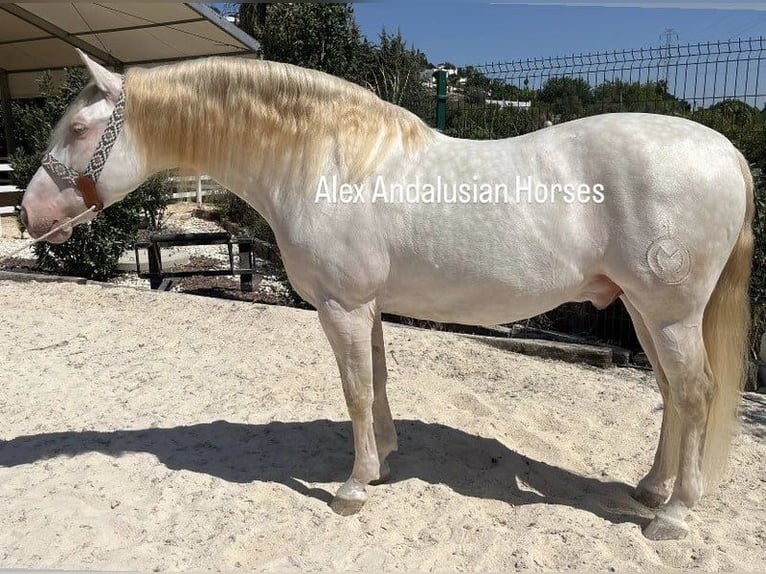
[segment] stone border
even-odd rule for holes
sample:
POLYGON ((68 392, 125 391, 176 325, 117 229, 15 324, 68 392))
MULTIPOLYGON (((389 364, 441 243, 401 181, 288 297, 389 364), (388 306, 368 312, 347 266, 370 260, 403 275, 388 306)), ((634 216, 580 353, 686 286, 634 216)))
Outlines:
POLYGON ((125 288, 145 290, 142 288, 130 285, 121 285, 91 280, 79 277, 65 276, 27 272, 17 272, 0 270, 0 281, 5 280, 23 282, 37 282, 46 283, 54 282, 69 283, 83 285, 91 285, 110 288, 125 288))
POLYGON ((612 367, 617 365, 613 357, 613 348, 599 346, 534 339, 510 338, 495 337, 479 335, 461 335, 462 337, 500 349, 527 355, 573 363, 586 364, 602 368, 612 367))

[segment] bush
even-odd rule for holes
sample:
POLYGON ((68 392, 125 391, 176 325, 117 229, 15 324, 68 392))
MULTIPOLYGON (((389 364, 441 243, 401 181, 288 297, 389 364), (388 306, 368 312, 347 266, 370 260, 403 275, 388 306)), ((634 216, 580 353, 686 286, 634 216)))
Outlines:
POLYGON ((756 212, 753 225, 753 229, 755 237, 751 287, 750 287, 752 310, 752 324, 751 347, 755 357, 759 354, 761 339, 766 331, 766 183, 761 169, 754 169, 753 173, 755 182, 754 199, 756 207, 756 212))
MULTIPOLYGON (((72 237, 62 244, 40 243, 35 244, 34 251, 41 269, 59 274, 78 276, 96 280, 105 280, 117 275, 117 265, 120 255, 136 241, 138 230, 141 222, 140 209, 129 209, 121 206, 115 209, 110 208, 105 210, 89 224, 77 226, 73 230, 72 237)), ((131 201, 129 196, 125 201, 131 201)))
MULTIPOLYGON (((166 206, 171 197, 171 186, 166 175, 158 175, 151 178, 125 199, 105 210, 90 224, 75 227, 71 239, 60 245, 44 243, 35 244, 34 251, 41 269, 54 272, 100 280, 107 279, 117 274, 117 263, 119 256, 136 241, 140 227, 160 228, 163 222, 166 206)), ((40 165, 40 161, 54 127, 69 105, 88 82, 88 78, 83 69, 68 70, 65 80, 58 88, 54 86, 49 74, 44 74, 39 82, 41 99, 13 103, 17 125, 18 151, 9 158, 13 167, 14 183, 23 190, 40 165)))
POLYGON ((167 173, 160 173, 152 176, 137 189, 131 193, 123 203, 128 200, 135 201, 143 216, 141 228, 146 228, 152 231, 158 231, 164 228, 168 205, 172 200, 174 185, 167 173))

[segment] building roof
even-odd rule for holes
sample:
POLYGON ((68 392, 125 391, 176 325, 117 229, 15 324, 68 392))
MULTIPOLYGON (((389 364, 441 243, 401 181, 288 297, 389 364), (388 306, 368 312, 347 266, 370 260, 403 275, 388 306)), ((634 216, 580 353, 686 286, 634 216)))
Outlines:
POLYGON ((210 55, 254 55, 260 47, 255 40, 205 5, 198 3, 121 3, 20 2, 0 4, 0 88, 13 99, 37 96, 37 81, 42 71, 49 70, 60 73, 65 67, 80 66, 81 62, 73 47, 77 47, 107 66, 119 71, 132 65, 174 61, 210 55))

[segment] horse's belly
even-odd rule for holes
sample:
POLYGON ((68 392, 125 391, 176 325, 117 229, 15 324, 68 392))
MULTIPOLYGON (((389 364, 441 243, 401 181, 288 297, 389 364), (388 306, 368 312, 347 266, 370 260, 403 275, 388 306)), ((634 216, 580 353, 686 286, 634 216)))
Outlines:
POLYGON ((509 323, 541 314, 554 308, 566 301, 557 299, 546 301, 540 299, 520 305, 507 302, 496 301, 480 306, 466 302, 458 302, 452 305, 434 305, 429 302, 400 300, 390 302, 384 305, 383 312, 408 317, 445 323, 455 323, 467 325, 495 325, 509 323))
POLYGON ((576 280, 546 290, 522 289, 511 283, 504 283, 496 278, 482 278, 469 282, 446 278, 432 281, 422 276, 406 285, 390 285, 380 299, 382 312, 429 320, 472 325, 491 325, 511 322, 534 316, 550 310, 565 302, 577 299, 580 289, 576 280))

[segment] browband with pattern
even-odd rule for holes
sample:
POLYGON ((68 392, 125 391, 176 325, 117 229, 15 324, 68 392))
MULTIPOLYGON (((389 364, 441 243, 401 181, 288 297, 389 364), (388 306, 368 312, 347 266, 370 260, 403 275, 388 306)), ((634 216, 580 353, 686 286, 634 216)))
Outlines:
POLYGON ((61 162, 51 153, 46 154, 42 161, 42 166, 50 172, 80 190, 88 207, 95 207, 97 212, 103 208, 103 203, 96 190, 96 184, 114 145, 124 124, 125 90, 123 82, 120 94, 106 127, 92 156, 84 172, 80 172, 61 162))

